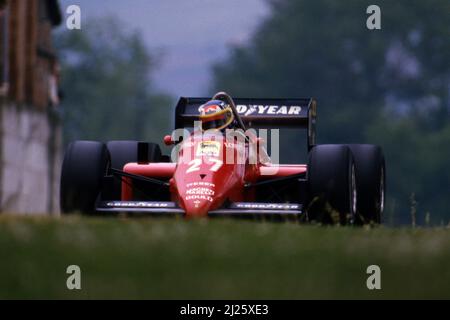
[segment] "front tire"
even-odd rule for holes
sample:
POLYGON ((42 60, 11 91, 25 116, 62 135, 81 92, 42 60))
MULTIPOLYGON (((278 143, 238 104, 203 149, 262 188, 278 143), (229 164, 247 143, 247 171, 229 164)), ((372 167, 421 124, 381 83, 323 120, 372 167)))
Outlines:
POLYGON ((62 213, 80 212, 84 214, 94 213, 95 209, 95 204, 101 190, 103 177, 106 175, 109 162, 109 155, 106 147, 104 143, 93 141, 75 141, 69 145, 65 153, 62 167, 60 191, 60 204, 62 213))
POLYGON ((308 168, 308 201, 307 210, 308 220, 326 224, 339 223, 344 225, 353 222, 355 218, 357 201, 355 164, 350 149, 344 145, 318 145, 312 149, 309 155, 308 168))
POLYGON ((375 145, 365 144, 352 144, 347 146, 351 149, 355 161, 357 182, 358 197, 357 216, 356 222, 359 224, 372 223, 380 224, 382 220, 385 202, 386 179, 385 160, 381 147, 375 145))

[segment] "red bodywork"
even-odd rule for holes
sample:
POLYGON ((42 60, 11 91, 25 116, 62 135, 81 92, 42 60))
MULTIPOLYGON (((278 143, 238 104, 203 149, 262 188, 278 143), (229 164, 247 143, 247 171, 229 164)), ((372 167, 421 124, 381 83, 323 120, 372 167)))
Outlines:
MULTIPOLYGON (((254 190, 250 188, 245 188, 245 184, 267 179, 272 179, 306 172, 306 165, 274 165, 260 161, 261 157, 252 157, 252 150, 257 150, 258 140, 250 138, 246 142, 234 140, 229 143, 221 134, 209 135, 203 135, 199 133, 194 134, 178 145, 178 159, 176 163, 151 163, 145 164, 129 163, 124 166, 123 170, 127 173, 149 177, 169 180, 170 186, 171 200, 175 202, 184 210, 187 217, 206 216, 209 211, 218 209, 229 202, 249 202, 254 201, 254 190)), ((122 201, 128 201, 133 199, 132 179, 125 178, 122 184, 122 201)))

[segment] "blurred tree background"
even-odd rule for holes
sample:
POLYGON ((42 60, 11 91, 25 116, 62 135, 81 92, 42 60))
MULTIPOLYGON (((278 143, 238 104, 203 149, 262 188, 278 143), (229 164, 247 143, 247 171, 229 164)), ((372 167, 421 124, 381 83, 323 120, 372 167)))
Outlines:
POLYGON ((55 42, 61 62, 61 86, 63 94, 62 106, 63 132, 65 143, 79 139, 108 141, 106 140, 140 140, 160 142, 163 136, 169 130, 172 111, 173 100, 168 96, 158 92, 153 88, 151 76, 152 72, 157 66, 157 57, 150 54, 137 31, 130 31, 113 16, 87 22, 83 28, 90 31, 83 31, 61 32, 56 35, 55 42))
MULTIPOLYGON (((231 48, 230 58, 214 66, 215 84, 211 91, 224 90, 235 96, 276 97, 312 96, 318 99, 318 143, 374 143, 383 146, 387 163, 388 191, 389 198, 385 220, 389 223, 409 223, 411 207, 416 200, 417 220, 423 223, 428 215, 433 223, 449 223, 450 213, 448 206, 450 195, 450 101, 450 2, 446 0, 379 1, 375 2, 381 9, 381 30, 370 30, 366 28, 366 9, 374 1, 296 0, 270 0, 271 14, 261 25, 251 41, 247 44, 231 48)), ((298 145, 297 137, 290 136, 291 145, 298 145)), ((285 154, 292 152, 293 147, 281 151, 285 154)))

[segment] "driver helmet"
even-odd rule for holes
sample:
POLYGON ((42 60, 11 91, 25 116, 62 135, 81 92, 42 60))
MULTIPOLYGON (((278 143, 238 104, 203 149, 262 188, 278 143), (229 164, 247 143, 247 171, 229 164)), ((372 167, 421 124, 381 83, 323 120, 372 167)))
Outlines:
POLYGON ((210 100, 204 104, 199 107, 199 117, 201 125, 201 130, 203 131, 211 129, 220 130, 230 127, 234 119, 233 112, 229 104, 221 100, 210 100))

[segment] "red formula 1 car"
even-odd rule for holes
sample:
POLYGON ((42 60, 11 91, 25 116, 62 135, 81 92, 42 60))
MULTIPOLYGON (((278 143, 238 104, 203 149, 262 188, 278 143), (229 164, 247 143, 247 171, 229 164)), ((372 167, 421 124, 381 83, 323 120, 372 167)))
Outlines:
POLYGON ((181 98, 176 108, 175 121, 175 132, 163 138, 166 145, 173 145, 172 157, 162 155, 159 144, 133 141, 112 141, 105 143, 90 141, 75 141, 69 145, 64 158, 61 180, 61 209, 63 213, 78 212, 89 214, 127 213, 141 215, 165 215, 178 214, 187 217, 224 216, 282 219, 286 218, 325 223, 350 223, 381 222, 385 198, 385 164, 381 148, 373 145, 315 145, 316 101, 312 99, 234 99, 222 92, 215 95, 211 101, 205 98, 181 98), (265 142, 254 129, 300 127, 307 129, 306 143, 309 155, 307 164, 287 165, 272 163, 265 148, 265 142), (221 126, 208 128, 220 121, 221 126))

